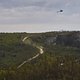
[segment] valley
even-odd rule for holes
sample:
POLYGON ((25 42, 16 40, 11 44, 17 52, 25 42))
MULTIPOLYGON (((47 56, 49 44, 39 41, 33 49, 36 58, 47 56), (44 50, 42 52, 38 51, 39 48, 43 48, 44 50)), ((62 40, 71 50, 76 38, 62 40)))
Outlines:
POLYGON ((80 80, 80 32, 76 31, 68 32, 70 31, 65 31, 63 32, 55 32, 37 33, 0 33, 0 80, 34 80, 80 80))

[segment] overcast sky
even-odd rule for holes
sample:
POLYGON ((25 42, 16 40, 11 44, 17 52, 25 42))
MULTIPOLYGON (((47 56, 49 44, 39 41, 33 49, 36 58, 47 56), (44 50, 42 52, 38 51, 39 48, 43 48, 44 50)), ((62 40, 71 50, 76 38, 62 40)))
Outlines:
POLYGON ((80 30, 80 0, 0 0, 0 32, 20 32, 21 31, 25 32, 23 31, 30 32, 42 32, 46 31, 63 30, 80 30), (58 13, 56 12, 60 10, 61 8, 63 11, 63 13, 58 13))

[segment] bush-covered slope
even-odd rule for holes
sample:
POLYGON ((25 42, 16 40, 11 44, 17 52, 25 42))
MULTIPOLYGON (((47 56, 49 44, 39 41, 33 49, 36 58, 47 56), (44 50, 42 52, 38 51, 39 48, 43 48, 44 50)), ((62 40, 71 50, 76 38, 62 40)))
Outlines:
POLYGON ((30 45, 24 43, 22 40, 26 35, 27 37, 27 34, 20 34, 16 33, 16 34, 11 33, 13 34, 6 33, 8 34, 4 33, 6 34, 0 34, 0 66, 4 66, 5 67, 14 65, 18 65, 19 64, 25 60, 29 59, 30 57, 38 53, 39 52, 38 49, 30 45))
POLYGON ((33 33, 35 34, 29 33, 13 33, 15 34, 7 33, 3 34, 5 33, 0 34, 0 80, 80 80, 80 32, 75 32, 76 31, 72 32, 58 32, 40 33, 33 33), (25 59, 29 59, 31 57, 35 54, 39 52, 39 50, 34 46, 33 46, 34 44, 40 46, 42 46, 44 51, 44 54, 40 55, 36 58, 29 62, 25 64, 21 67, 18 70, 17 65, 19 64, 25 60, 25 59), (29 38, 23 42, 22 39, 26 37, 27 35, 29 38))

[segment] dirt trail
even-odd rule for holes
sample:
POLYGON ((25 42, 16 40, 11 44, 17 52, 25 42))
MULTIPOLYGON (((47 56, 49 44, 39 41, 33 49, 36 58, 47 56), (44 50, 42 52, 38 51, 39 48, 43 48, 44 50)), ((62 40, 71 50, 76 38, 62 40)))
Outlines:
MULTIPOLYGON (((38 57, 39 55, 44 53, 43 47, 41 46, 39 46, 35 45, 35 47, 39 49, 39 53, 25 61, 20 64, 17 68, 18 68, 22 67, 25 63, 29 62, 38 57)), ((23 42, 30 37, 24 37, 26 38, 23 38, 22 42, 23 40, 23 42)))

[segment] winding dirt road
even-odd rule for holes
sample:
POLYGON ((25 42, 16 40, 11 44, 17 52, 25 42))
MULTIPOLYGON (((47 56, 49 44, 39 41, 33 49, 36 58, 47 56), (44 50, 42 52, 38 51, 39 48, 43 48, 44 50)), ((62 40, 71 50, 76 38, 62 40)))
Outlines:
MULTIPOLYGON (((25 61, 20 64, 17 68, 18 69, 24 65, 26 63, 31 61, 36 58, 40 55, 44 53, 43 47, 41 46, 34 45, 35 47, 39 49, 39 53, 25 61)), ((23 42, 30 37, 24 37, 26 38, 23 38, 22 42, 23 40, 23 42)))

